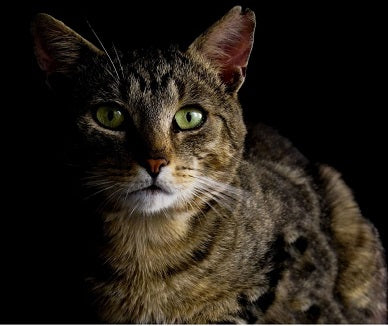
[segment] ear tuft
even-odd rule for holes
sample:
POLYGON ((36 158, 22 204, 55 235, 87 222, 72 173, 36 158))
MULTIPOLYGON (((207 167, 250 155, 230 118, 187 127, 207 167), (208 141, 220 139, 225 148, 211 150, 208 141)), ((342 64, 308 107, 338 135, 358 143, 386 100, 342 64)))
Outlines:
POLYGON ((62 22, 47 14, 39 13, 35 18, 32 24, 31 30, 34 42, 34 49, 38 64, 42 70, 48 74, 55 72, 66 74, 71 74, 75 69, 83 50, 86 49, 95 53, 102 53, 101 51, 74 31, 68 27, 62 22))
POLYGON ((240 6, 236 6, 230 10, 227 14, 212 26, 203 34, 194 41, 190 46, 188 51, 195 51, 210 62, 219 72, 220 77, 224 83, 228 86, 231 91, 236 92, 241 86, 245 78, 246 73, 246 69, 253 44, 255 25, 255 13, 247 8, 244 12, 240 6))

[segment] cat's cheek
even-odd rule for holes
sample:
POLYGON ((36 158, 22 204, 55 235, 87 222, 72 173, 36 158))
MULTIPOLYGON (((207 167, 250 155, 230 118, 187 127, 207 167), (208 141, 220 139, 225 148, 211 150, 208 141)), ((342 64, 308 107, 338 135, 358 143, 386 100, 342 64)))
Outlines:
POLYGON ((214 136, 217 137, 212 135, 211 131, 205 129, 205 128, 197 131, 187 132, 179 132, 175 137, 174 142, 174 146, 176 154, 182 161, 186 161, 188 157, 191 159, 194 157, 200 156, 207 148, 207 144, 214 141, 214 136))

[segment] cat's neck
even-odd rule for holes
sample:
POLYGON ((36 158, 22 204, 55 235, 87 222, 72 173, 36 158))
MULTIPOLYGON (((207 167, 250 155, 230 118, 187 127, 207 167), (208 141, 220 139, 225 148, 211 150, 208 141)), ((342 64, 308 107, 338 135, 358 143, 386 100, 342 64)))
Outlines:
MULTIPOLYGON (((151 215, 147 215, 126 210, 112 211, 103 214, 104 243, 103 258, 116 272, 127 275, 134 275, 154 278, 155 274, 161 275, 196 263, 195 259, 202 256, 205 251, 219 242, 227 241, 235 241, 236 233, 230 225, 235 224, 235 214, 231 214, 231 208, 235 213, 247 198, 240 196, 233 201, 233 205, 219 205, 219 202, 210 199, 206 202, 198 201, 192 204, 185 204, 179 207, 151 215), (218 234, 220 229, 224 230, 222 236, 218 234)), ((229 183, 237 189, 241 187, 239 173, 235 173, 233 179, 229 183)))
POLYGON ((126 211, 105 214, 104 219, 105 246, 104 257, 114 270, 128 274, 139 274, 145 275, 164 274, 169 267, 179 266, 183 261, 188 262, 191 254, 200 244, 205 242, 209 232, 216 226, 218 217, 214 212, 194 211, 179 211, 148 216, 132 214, 131 217, 126 211))

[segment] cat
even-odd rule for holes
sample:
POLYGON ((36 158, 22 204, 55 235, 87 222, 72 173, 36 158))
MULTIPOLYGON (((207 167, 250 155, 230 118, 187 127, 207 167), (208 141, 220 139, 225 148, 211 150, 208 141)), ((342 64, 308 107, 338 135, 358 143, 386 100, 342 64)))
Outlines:
POLYGON ((108 52, 95 33, 99 46, 95 46, 61 22, 46 14, 38 14, 32 25, 35 55, 49 85, 66 105, 73 118, 69 156, 81 169, 80 183, 85 191, 91 191, 92 205, 102 233, 98 249, 99 264, 86 280, 101 321, 120 323, 384 323, 386 319, 386 268, 383 250, 376 229, 362 216, 350 190, 332 167, 311 163, 286 139, 266 125, 245 126, 237 94, 244 81, 254 38, 255 16, 251 10, 236 6, 185 49, 173 46, 162 49, 141 49, 124 54, 114 47, 108 52))

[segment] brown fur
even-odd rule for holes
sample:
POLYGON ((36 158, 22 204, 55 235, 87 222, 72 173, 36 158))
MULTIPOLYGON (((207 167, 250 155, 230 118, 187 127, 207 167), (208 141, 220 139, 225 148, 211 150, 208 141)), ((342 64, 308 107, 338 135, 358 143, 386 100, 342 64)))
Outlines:
POLYGON ((349 189, 341 179, 339 174, 330 167, 324 166, 321 169, 321 174, 325 183, 326 197, 331 209, 331 226, 335 243, 338 247, 339 271, 337 283, 337 288, 346 306, 349 310, 348 315, 352 321, 357 322, 358 318, 357 310, 362 309, 369 309, 376 323, 386 320, 386 307, 383 302, 386 302, 386 292, 380 290, 381 284, 386 284, 386 279, 384 258, 382 254, 382 248, 377 236, 377 232, 373 226, 363 218, 358 207, 349 189))
POLYGON ((386 317, 386 273, 381 246, 375 230, 362 216, 348 189, 335 171, 325 166, 318 171, 290 143, 271 129, 262 125, 251 128, 247 134, 236 93, 243 82, 253 40, 254 14, 236 7, 201 36, 185 52, 177 49, 138 51, 125 55, 116 52, 113 58, 90 46, 54 19, 40 15, 34 26, 38 60, 52 58, 55 65, 40 65, 47 74, 66 74, 69 83, 68 104, 75 112, 73 141, 69 154, 85 174, 82 186, 92 188, 92 196, 101 206, 92 208, 101 220, 103 233, 99 254, 100 264, 107 272, 100 275, 95 270, 88 279, 101 320, 108 322, 159 323, 212 323, 221 322, 244 323, 317 323, 384 322, 386 317), (177 130, 173 123, 175 114, 181 107, 200 106, 206 118, 200 127, 189 131, 177 130), (93 112, 97 106, 108 104, 121 109, 127 121, 122 130, 110 130, 98 123, 93 112), (158 186, 170 189, 174 196, 136 195, 155 183, 147 173, 146 161, 162 159, 169 163, 161 169, 158 186), (71 60, 62 60, 63 52, 72 53, 71 60))

